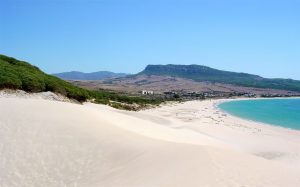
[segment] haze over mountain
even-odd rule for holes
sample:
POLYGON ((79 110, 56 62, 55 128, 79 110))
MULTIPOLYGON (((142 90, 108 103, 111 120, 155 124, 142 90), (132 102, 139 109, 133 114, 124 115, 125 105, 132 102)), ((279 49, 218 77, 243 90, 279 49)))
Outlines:
POLYGON ((70 71, 72 72, 67 72, 52 74, 53 75, 62 79, 69 80, 100 80, 109 78, 113 78, 124 77, 128 75, 129 74, 121 73, 116 73, 108 71, 101 71, 89 73, 87 73, 76 71, 70 71))

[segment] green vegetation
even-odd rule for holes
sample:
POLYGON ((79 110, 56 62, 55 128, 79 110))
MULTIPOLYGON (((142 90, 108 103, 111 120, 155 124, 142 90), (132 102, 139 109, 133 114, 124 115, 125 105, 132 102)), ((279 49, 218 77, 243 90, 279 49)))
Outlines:
POLYGON ((4 55, 0 55, 0 89, 8 88, 9 89, 20 89, 29 92, 38 92, 49 91, 61 94, 69 98, 74 99, 80 102, 83 102, 89 99, 97 103, 106 104, 110 105, 117 108, 128 109, 130 108, 130 105, 136 104, 142 106, 149 104, 159 104, 164 101, 157 99, 153 99, 137 97, 133 97, 110 92, 102 91, 92 91, 77 87, 65 81, 53 76, 46 74, 36 67, 26 62, 17 60, 13 58, 4 55))
POLYGON ((222 83, 248 87, 262 88, 279 89, 293 91, 300 91, 300 81, 289 79, 269 79, 254 75, 243 73, 238 73, 226 71, 223 71, 204 66, 198 65, 148 65, 145 70, 138 74, 151 75, 169 76, 185 78, 197 81, 205 81, 215 83, 222 83))
POLYGON ((81 102, 86 100, 89 96, 88 91, 74 86, 73 85, 53 76, 48 75, 44 73, 38 68, 26 62, 17 60, 13 58, 2 55, 0 55, 0 89, 6 88, 15 89, 20 89, 29 92, 36 92, 49 91, 62 94, 63 95, 81 102))
POLYGON ((163 100, 162 99, 154 98, 153 99, 141 97, 131 96, 123 95, 112 92, 104 91, 89 91, 91 98, 95 98, 95 102, 98 103, 105 104, 109 104, 111 100, 112 101, 120 103, 131 104, 147 105, 148 104, 153 105, 157 105, 163 102, 163 100))

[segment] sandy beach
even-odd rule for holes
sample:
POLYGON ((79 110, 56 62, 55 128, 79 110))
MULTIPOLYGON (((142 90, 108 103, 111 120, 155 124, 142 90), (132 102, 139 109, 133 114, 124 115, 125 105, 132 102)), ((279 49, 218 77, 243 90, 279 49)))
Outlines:
POLYGON ((107 106, 88 103, 82 105, 64 102, 33 98, 7 97, 1 96, 0 101, 0 186, 6 187, 23 186, 45 186, 90 187, 95 186, 122 187, 173 187, 226 186, 237 187, 246 186, 277 187, 300 187, 300 131, 293 130, 252 122, 231 116, 219 110, 216 106, 221 100, 192 101, 180 104, 169 104, 153 109, 138 112, 120 111, 107 106))

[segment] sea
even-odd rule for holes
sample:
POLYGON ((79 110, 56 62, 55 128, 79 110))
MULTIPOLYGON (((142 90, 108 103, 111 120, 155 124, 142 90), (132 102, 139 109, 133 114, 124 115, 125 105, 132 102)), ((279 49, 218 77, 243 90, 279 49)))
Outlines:
POLYGON ((238 117, 250 120, 264 123, 277 126, 298 130, 300 130, 300 98, 290 98, 286 99, 263 99, 243 100, 224 102, 218 105, 219 108, 228 113, 238 117))

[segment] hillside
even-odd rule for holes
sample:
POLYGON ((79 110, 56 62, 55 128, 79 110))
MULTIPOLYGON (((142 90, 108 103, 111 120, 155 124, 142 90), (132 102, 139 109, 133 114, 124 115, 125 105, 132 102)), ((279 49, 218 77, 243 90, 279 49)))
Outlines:
POLYGON ((106 71, 101 71, 89 73, 85 73, 77 71, 70 71, 72 72, 67 72, 52 74, 53 75, 59 78, 67 80, 101 80, 109 78, 115 78, 124 77, 128 75, 129 74, 121 73, 117 73, 106 71))
POLYGON ((215 96, 226 97, 232 95, 244 95, 247 97, 248 94, 252 95, 261 96, 299 96, 300 92, 290 91, 277 89, 261 88, 257 88, 241 86, 234 85, 230 84, 205 82, 196 81, 189 79, 168 76, 146 75, 139 75, 133 76, 106 80, 90 81, 69 81, 73 84, 83 88, 98 90, 100 89, 109 90, 113 90, 117 92, 132 94, 140 94, 141 90, 149 90, 154 91, 155 95, 165 96, 165 92, 173 92, 177 93, 182 96, 191 93, 206 94, 214 94, 215 96))
POLYGON ((103 91, 94 91, 81 88, 77 87, 70 83, 51 75, 49 75, 43 72, 37 67, 30 64, 26 62, 18 60, 14 58, 3 55, 0 55, 0 89, 18 89, 23 90, 27 92, 43 92, 48 91, 61 94, 69 98, 74 99, 80 102, 84 102, 88 99, 92 100, 96 103, 108 104, 109 105, 116 108, 129 109, 137 109, 132 107, 128 105, 137 104, 137 107, 142 107, 147 104, 158 104, 162 102, 161 100, 138 97, 134 97, 126 95, 121 95, 113 92, 103 91))
POLYGON ((6 88, 13 89, 18 89, 23 90, 29 92, 38 92, 49 91, 61 94, 70 98, 80 101, 84 101, 90 96, 86 90, 77 87, 54 76, 48 75, 43 72, 37 67, 30 64, 26 62, 15 59, 4 55, 0 55, 0 89, 6 88))
POLYGON ((245 73, 239 73, 219 70, 204 66, 198 65, 169 65, 149 65, 141 72, 136 75, 152 75, 167 76, 183 78, 201 82, 205 81, 215 83, 220 83, 229 84, 248 87, 260 88, 279 89, 284 90, 295 91, 300 92, 300 81, 289 79, 269 79, 261 77, 257 75, 253 75, 245 73))

